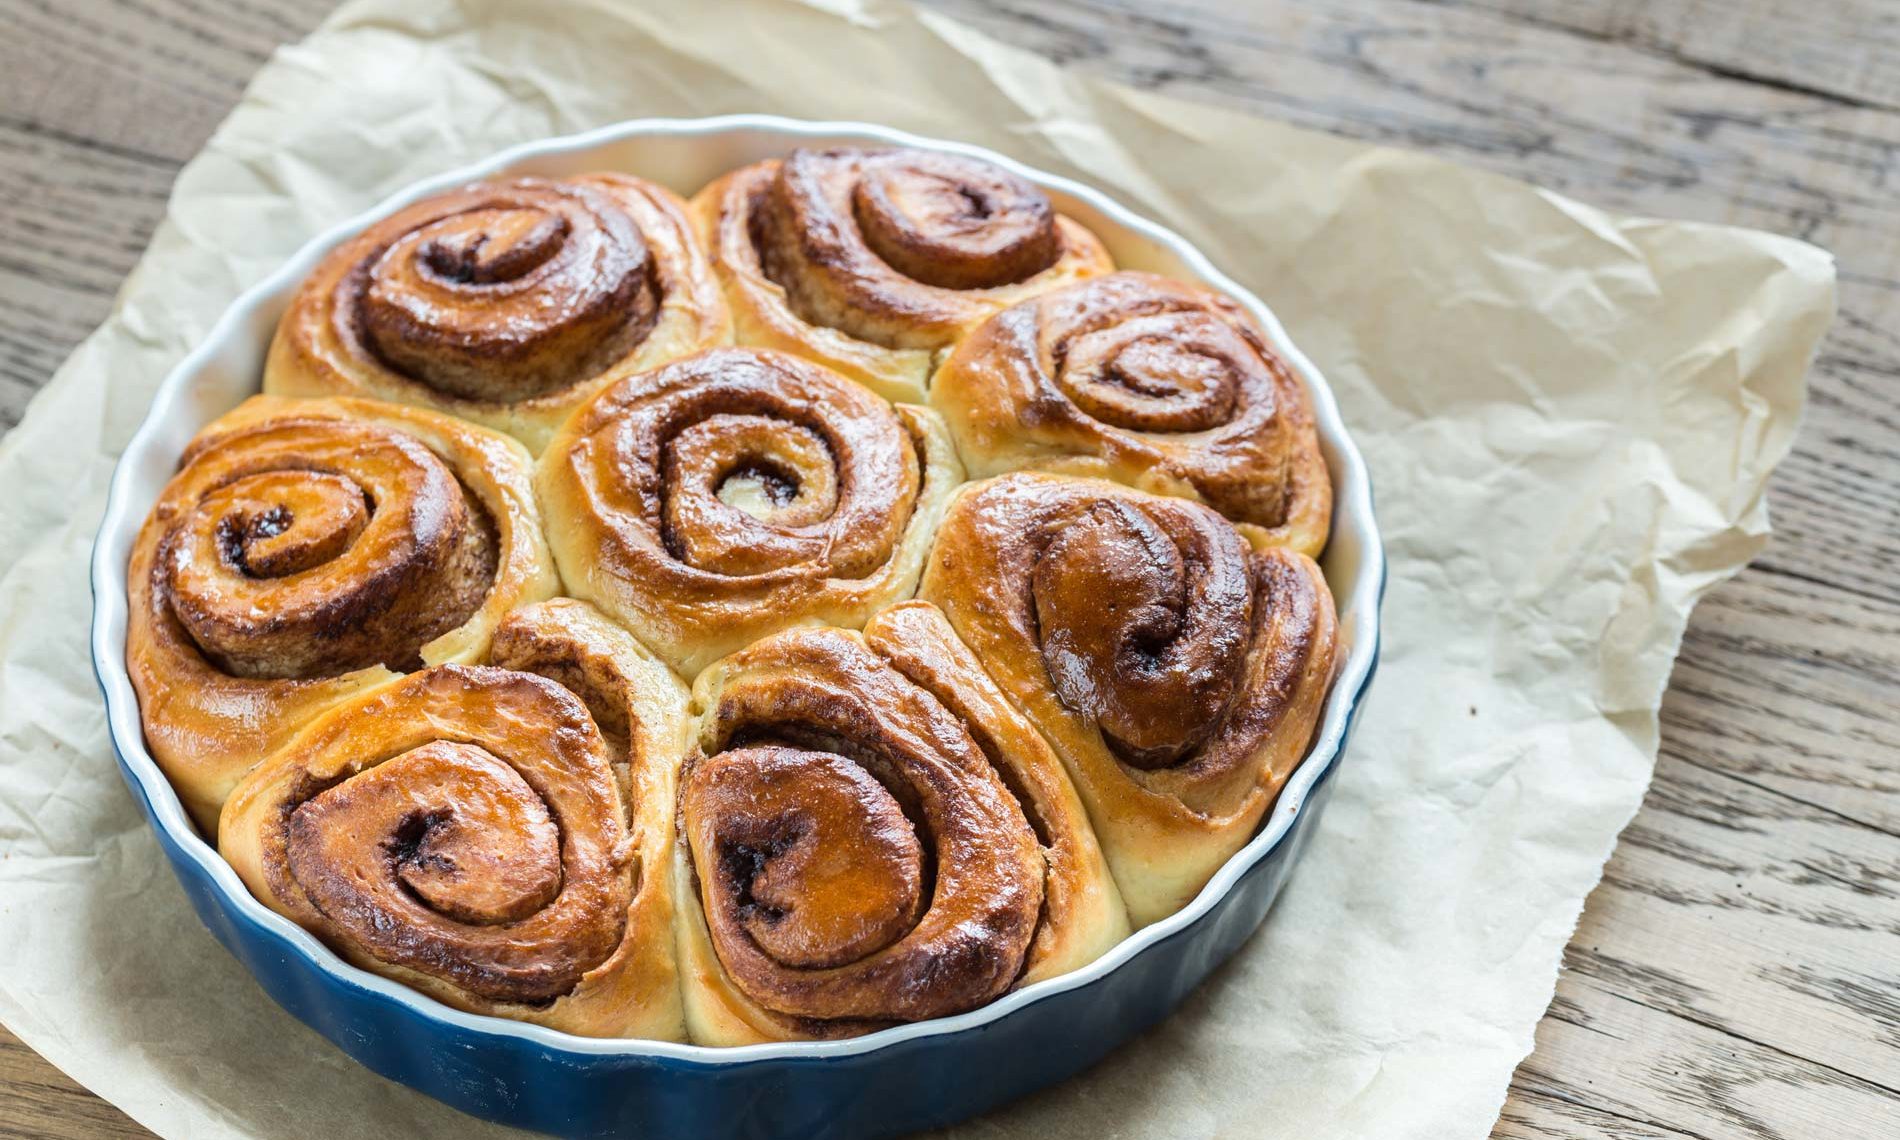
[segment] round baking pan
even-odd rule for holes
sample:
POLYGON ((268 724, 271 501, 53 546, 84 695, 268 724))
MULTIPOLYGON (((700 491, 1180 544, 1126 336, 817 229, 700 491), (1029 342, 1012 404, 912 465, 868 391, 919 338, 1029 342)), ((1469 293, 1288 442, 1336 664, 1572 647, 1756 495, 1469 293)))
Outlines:
POLYGON ((1264 304, 1235 284, 1187 241, 1085 186, 976 148, 865 124, 744 115, 694 120, 640 120, 525 145, 410 187, 366 213, 327 231, 235 302, 201 345, 168 376, 117 467, 91 566, 95 601, 91 648, 121 769, 201 920, 281 1005, 370 1069, 480 1117, 563 1135, 884 1136, 958 1121, 1072 1075, 1163 1017, 1256 930, 1309 837, 1376 662, 1384 565, 1367 473, 1328 387, 1264 304), (625 170, 689 194, 724 171, 801 146, 868 144, 938 149, 986 157, 1045 187, 1058 207, 1102 236, 1118 265, 1205 283, 1245 304, 1310 390, 1336 493, 1331 541, 1321 561, 1339 605, 1342 663, 1310 752, 1291 776, 1259 832, 1182 911, 1142 929, 1082 970, 1027 987, 963 1015, 896 1027, 853 1039, 715 1048, 662 1042, 582 1038, 520 1022, 458 1012, 400 984, 349 965, 305 931, 260 904, 195 828, 145 746, 125 659, 127 561, 133 538, 190 439, 208 422, 258 390, 269 337, 298 285, 331 247, 402 205, 470 181, 502 175, 566 176, 594 170, 625 170))

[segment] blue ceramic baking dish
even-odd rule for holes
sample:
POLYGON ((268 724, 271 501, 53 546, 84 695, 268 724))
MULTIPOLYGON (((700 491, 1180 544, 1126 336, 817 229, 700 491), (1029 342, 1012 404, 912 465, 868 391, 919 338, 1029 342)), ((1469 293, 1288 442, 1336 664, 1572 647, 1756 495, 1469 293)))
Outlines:
POLYGON ((118 467, 92 561, 95 608, 91 646, 120 766, 201 920, 281 1005, 372 1070, 483 1118, 566 1136, 876 1137, 950 1124, 1079 1072, 1167 1014, 1256 930, 1309 838, 1376 663, 1385 569, 1367 473, 1325 382, 1264 305, 1222 274, 1187 242, 1091 189, 970 147, 864 124, 800 122, 760 115, 697 120, 640 120, 524 146, 417 185, 320 236, 231 306, 206 340, 167 377, 118 467), (921 146, 981 155, 1043 185, 1060 208, 1101 234, 1119 264, 1205 283, 1245 303, 1310 389, 1336 492, 1333 538, 1322 561, 1339 603, 1343 662, 1314 743, 1256 837, 1227 863, 1186 909, 1137 933, 1087 968, 1019 991, 964 1015, 894 1028, 851 1040, 712 1048, 680 1044, 581 1038, 518 1022, 463 1013, 346 963, 307 933, 258 903, 192 824, 144 745, 136 700, 124 666, 127 558, 135 534, 190 438, 208 421, 257 390, 269 336, 296 287, 329 248, 395 207, 468 181, 499 175, 623 170, 689 193, 724 171, 801 145, 921 146))

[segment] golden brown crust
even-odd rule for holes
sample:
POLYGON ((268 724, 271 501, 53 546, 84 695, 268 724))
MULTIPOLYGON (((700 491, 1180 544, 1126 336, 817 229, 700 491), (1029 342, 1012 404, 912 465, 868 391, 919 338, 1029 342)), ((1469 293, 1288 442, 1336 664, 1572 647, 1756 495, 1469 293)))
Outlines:
POLYGON ((543 539, 525 450, 505 437, 426 411, 356 400, 294 401, 261 395, 246 402, 201 432, 139 533, 128 568, 127 668, 137 691, 148 745, 202 828, 214 828, 219 806, 245 770, 276 748, 317 711, 423 663, 475 661, 485 652, 495 625, 511 606, 553 594, 559 585, 543 539))
POLYGON ((1076 781, 1134 923, 1144 925, 1179 909, 1251 835, 1310 742, 1332 674, 1336 629, 1332 598, 1316 565, 1302 554, 1277 548, 1252 551, 1230 525, 1206 507, 1093 480, 1021 473, 969 485, 952 502, 919 594, 939 607, 998 684, 1048 738, 1076 781))
POLYGON ((585 1035, 668 1040, 685 1040, 674 939, 675 902, 671 867, 678 774, 690 730, 687 688, 658 658, 587 603, 563 597, 515 611, 497 630, 491 657, 496 666, 547 676, 582 699, 605 742, 625 801, 632 854, 628 869, 631 885, 625 932, 618 948, 539 1021, 585 1035))
POLYGON ((895 401, 921 401, 938 353, 985 317, 1018 300, 1113 267, 1099 240, 1075 221, 1056 214, 1042 190, 987 162, 924 150, 805 150, 730 172, 699 191, 690 207, 731 305, 739 343, 793 352, 825 365, 895 401))
POLYGON ((1066 974, 1096 959, 1130 933, 1126 911, 1082 803, 1061 762, 1032 724, 1012 705, 936 607, 924 601, 908 601, 883 610, 864 629, 865 642, 911 682, 932 695, 963 724, 1022 809, 1041 847, 1045 866, 1043 909, 1017 988, 1066 974))
POLYGON ((1327 540, 1332 505, 1331 484, 1320 448, 1309 395, 1245 313, 1230 297, 1150 274, 1124 271, 1090 279, 1025 301, 988 320, 958 345, 934 377, 929 400, 951 427, 960 455, 976 478, 1027 468, 1113 479, 1150 492, 1184 495, 1207 503, 1244 528, 1256 546, 1283 546, 1316 558, 1327 540))
POLYGON ((548 1006, 570 992, 619 945, 627 919, 631 846, 608 751, 581 701, 561 686, 530 673, 446 664, 400 678, 330 710, 245 778, 225 806, 220 825, 220 850, 259 899, 314 932, 357 965, 398 978, 460 1008, 482 1011, 548 1006))
POLYGON ((368 396, 441 410, 512 434, 536 452, 573 408, 614 379, 731 339, 731 323, 723 297, 678 196, 654 182, 604 172, 560 181, 528 179, 478 184, 431 197, 380 221, 331 252, 305 282, 279 326, 266 364, 265 389, 276 394, 368 396))
POLYGON ((949 490, 962 477, 938 418, 924 409, 891 407, 857 385, 804 360, 750 349, 718 349, 622 381, 600 394, 568 423, 540 460, 536 482, 549 514, 551 539, 569 589, 615 616, 685 675, 770 631, 798 624, 860 625, 877 607, 910 594, 949 490))
POLYGON ((508 668, 444 666, 403 677, 332 708, 242 782, 225 807, 220 848, 260 900, 306 927, 359 966, 410 984, 459 1008, 534 1022, 584 1035, 684 1040, 685 1031, 675 962, 671 857, 676 779, 687 738, 686 688, 664 665, 586 603, 559 598, 512 613, 495 634, 494 656, 508 668))
POLYGON ((860 634, 834 629, 798 629, 775 635, 712 666, 695 685, 695 707, 702 709, 696 749, 681 780, 678 871, 682 904, 679 934, 688 1021, 694 1040, 710 1044, 855 1035, 890 1023, 948 1015, 983 1004, 1015 984, 1035 937, 1047 869, 1036 837, 1017 802, 961 720, 870 648, 860 634))

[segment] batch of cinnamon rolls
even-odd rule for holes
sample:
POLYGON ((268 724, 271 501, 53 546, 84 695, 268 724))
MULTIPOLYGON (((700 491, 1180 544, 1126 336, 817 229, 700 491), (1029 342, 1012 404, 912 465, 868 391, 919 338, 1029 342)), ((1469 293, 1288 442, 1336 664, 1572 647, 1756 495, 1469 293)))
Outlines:
POLYGON ((726 174, 691 199, 625 174, 476 184, 405 208, 333 251, 302 287, 277 330, 259 394, 209 425, 191 445, 137 538, 127 656, 149 747, 198 823, 256 896, 358 965, 461 1008, 590 1035, 726 1044, 837 1037, 968 1010, 1096 959, 1135 929, 1181 909, 1251 836, 1311 740, 1335 666, 1335 604, 1314 560, 1327 540, 1332 494, 1306 391, 1239 305, 1202 287, 1116 268, 1101 241, 1020 176, 973 159, 915 150, 802 150, 726 174))

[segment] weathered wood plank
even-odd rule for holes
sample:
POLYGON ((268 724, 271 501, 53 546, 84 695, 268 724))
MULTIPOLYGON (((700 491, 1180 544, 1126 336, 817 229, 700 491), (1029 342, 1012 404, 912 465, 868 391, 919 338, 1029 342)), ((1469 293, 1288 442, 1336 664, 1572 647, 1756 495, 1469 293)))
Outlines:
MULTIPOLYGON (((1900 603, 1870 597, 1851 587, 1825 585, 1776 559, 1777 549, 1793 539, 1778 538, 1768 557, 1704 601, 1691 625, 1664 704, 1666 747, 1698 763, 1860 825, 1900 844, 1900 725, 1893 717, 1896 687, 1900 687, 1900 603)), ((1776 522, 1785 532, 1814 521, 1812 510, 1799 500, 1801 469, 1792 463, 1778 485, 1789 490, 1776 500, 1776 522)), ((1875 558, 1892 537, 1873 531, 1866 537, 1875 558)), ((1803 442, 1798 458, 1807 458, 1814 442, 1803 442)))
POLYGON ((92 1140, 96 1138, 147 1137, 151 1134, 51 1066, 0 1025, 0 1137, 32 1138, 36 1140, 92 1140))
POLYGON ((1626 830, 1569 952, 1569 967, 1617 995, 1738 1039, 1769 1043, 1786 1054, 1887 1090, 1900 1106, 1900 909, 1900 842, 1870 829, 1843 825, 1837 816, 1743 782, 1672 751, 1642 815, 1626 830))
POLYGON ((1830 0, 1826 3, 1797 4, 1779 0, 1599 0, 1587 4, 1570 0, 1434 0, 1446 3, 1488 10, 1646 49, 1729 75, 1815 93, 1844 101, 1900 109, 1900 7, 1887 0, 1830 0))
POLYGON ((335 5, 333 0, 245 0, 241 3, 211 3, 195 0, 152 5, 134 0, 8 0, 0 6, 0 75, 8 76, 4 118, 33 123, 43 130, 103 148, 181 164, 194 154, 235 102, 245 83, 275 45, 304 36, 335 5), (111 77, 109 82, 81 81, 79 77, 111 77))
POLYGON ((1900 1099, 1852 1077, 1793 1059, 1778 1050, 1660 1012, 1618 987, 1577 971, 1569 974, 1538 1034, 1538 1051, 1521 1067, 1506 1111, 1493 1137, 1689 1137, 1695 1140, 1803 1140, 1825 1137, 1875 1138, 1900 1134, 1900 1099), (1554 1057, 1566 1058, 1560 1071, 1548 1064, 1554 1057))
POLYGON ((7 239, 0 251, 0 427, 15 424, 27 401, 71 349, 102 318, 116 290, 162 215, 176 165, 170 160, 153 160, 57 133, 36 124, 0 118, 0 231, 7 239))

